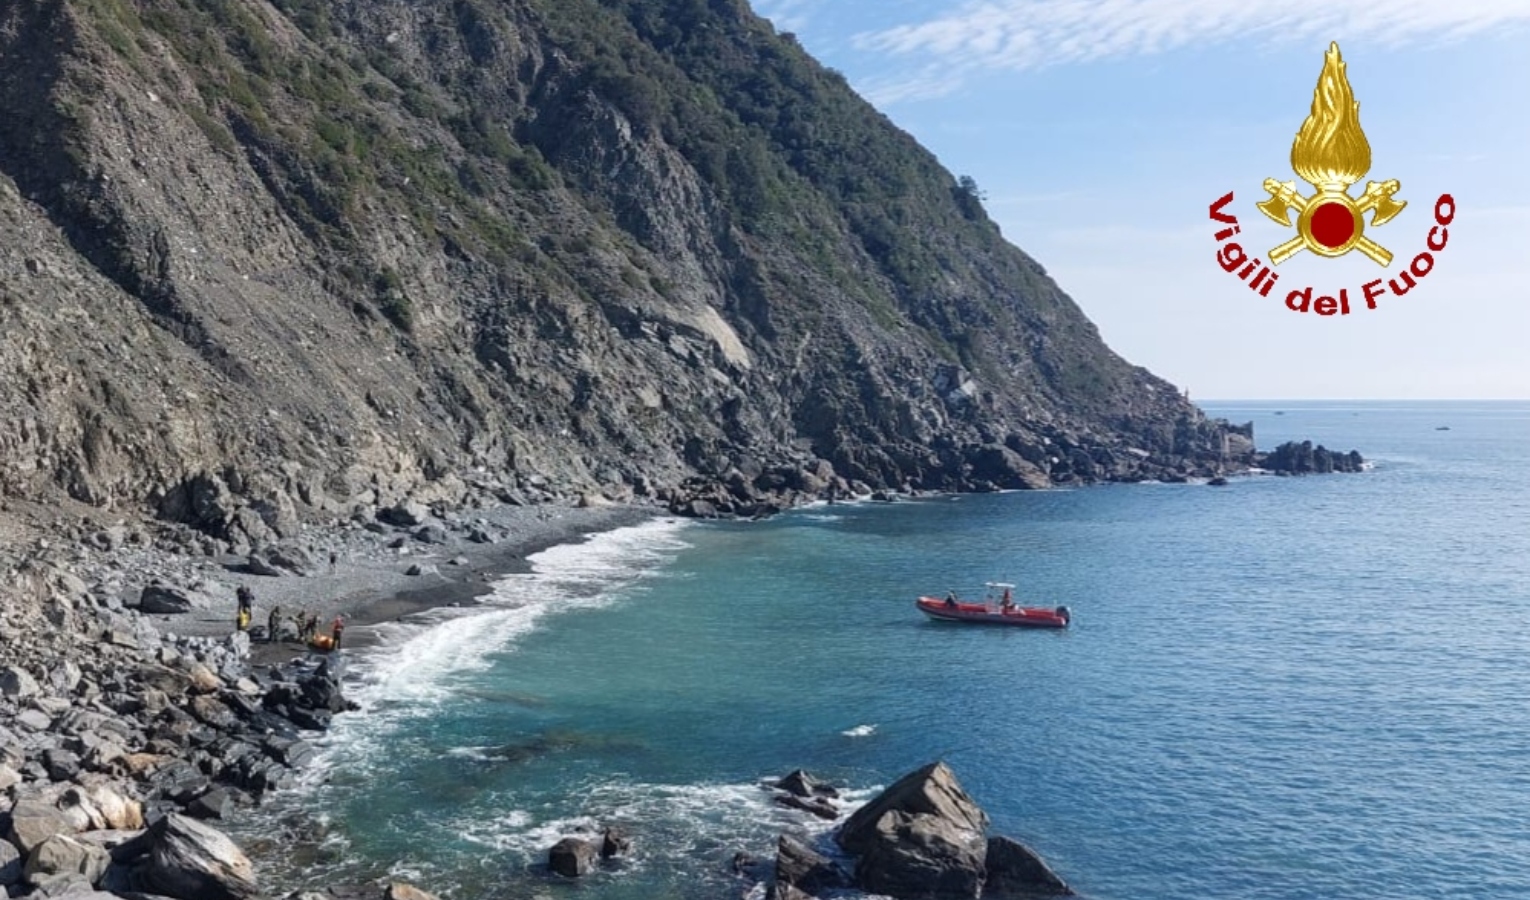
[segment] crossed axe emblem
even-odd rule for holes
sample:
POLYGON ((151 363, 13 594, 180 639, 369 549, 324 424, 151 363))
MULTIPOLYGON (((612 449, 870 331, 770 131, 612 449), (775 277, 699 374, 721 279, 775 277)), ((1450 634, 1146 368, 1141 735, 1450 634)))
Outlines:
POLYGON ((1355 248, 1382 266, 1390 265, 1394 254, 1364 235, 1365 225, 1364 212, 1374 211, 1370 224, 1375 227, 1385 224, 1401 212, 1408 202, 1394 200, 1393 195, 1400 190, 1400 182, 1394 179, 1381 182, 1369 181, 1364 193, 1357 202, 1347 194, 1347 185, 1325 185, 1311 198, 1304 197, 1298 192, 1294 181, 1279 182, 1269 177, 1262 185, 1272 197, 1255 205, 1268 217, 1287 228, 1293 226, 1290 210, 1297 211, 1297 236, 1269 251, 1270 263, 1278 265, 1305 248, 1325 257, 1337 257, 1355 248))

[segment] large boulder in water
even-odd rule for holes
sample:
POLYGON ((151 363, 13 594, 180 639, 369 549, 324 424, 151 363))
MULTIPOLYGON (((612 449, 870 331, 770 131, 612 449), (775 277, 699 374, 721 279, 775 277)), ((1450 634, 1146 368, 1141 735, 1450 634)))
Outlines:
POLYGON ((548 865, 553 871, 566 877, 580 877, 594 870, 600 858, 599 848, 593 843, 575 838, 565 838, 553 846, 549 851, 548 865))
POLYGON ((181 900, 247 900, 258 896, 252 863, 233 841, 217 830, 180 814, 170 814, 159 820, 150 829, 151 848, 148 861, 138 873, 147 888, 153 892, 181 900))
POLYGON ((985 872, 987 815, 973 802, 944 763, 933 763, 905 776, 853 815, 835 836, 841 847, 860 856, 856 869, 856 879, 865 890, 898 898, 975 898, 981 895, 985 872))
POLYGON ((875 824, 875 838, 860 858, 856 868, 856 876, 862 888, 870 892, 911 900, 962 900, 980 897, 985 873, 986 841, 983 834, 937 816, 918 814, 912 815, 894 810, 886 813, 875 824))
POLYGON ((835 836, 837 843, 850 853, 863 854, 880 836, 876 824, 887 812, 896 811, 912 815, 925 815, 944 820, 962 828, 980 833, 985 831, 989 822, 987 815, 963 790, 950 768, 942 761, 925 766, 903 777, 853 814, 835 836))
POLYGON ((1032 898, 1040 896, 1073 895, 1073 891, 1033 850, 1008 837, 996 836, 988 840, 985 864, 986 876, 983 891, 983 898, 1032 898))

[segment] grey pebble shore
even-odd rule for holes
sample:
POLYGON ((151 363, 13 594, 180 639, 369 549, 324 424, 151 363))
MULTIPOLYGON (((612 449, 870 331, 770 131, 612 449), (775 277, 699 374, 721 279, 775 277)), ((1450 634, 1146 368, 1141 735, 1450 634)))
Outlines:
MULTIPOLYGON (((237 557, 204 551, 204 541, 185 529, 57 518, 40 539, 0 543, 0 884, 9 896, 102 898, 149 895, 189 900, 262 897, 256 863, 214 825, 288 785, 315 750, 307 739, 358 707, 343 696, 343 657, 310 652, 289 633, 275 643, 255 639, 275 606, 288 624, 298 610, 347 619, 345 649, 368 644, 374 626, 439 606, 471 603, 499 575, 532 570, 527 557, 549 547, 653 518, 658 510, 586 500, 575 506, 550 503, 454 510, 407 502, 364 515, 289 528, 280 540, 237 557), (235 630, 236 591, 244 585, 255 593, 252 634, 235 630)), ((386 882, 329 892, 365 900, 430 897, 409 884, 386 882)))

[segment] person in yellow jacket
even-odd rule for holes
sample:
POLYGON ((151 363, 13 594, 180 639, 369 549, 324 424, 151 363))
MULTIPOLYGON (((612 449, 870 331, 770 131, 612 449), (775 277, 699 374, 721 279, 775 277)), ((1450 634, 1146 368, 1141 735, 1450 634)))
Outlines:
POLYGON ((253 592, 246 586, 242 586, 237 590, 238 610, 236 618, 236 626, 238 631, 247 631, 253 617, 253 592))

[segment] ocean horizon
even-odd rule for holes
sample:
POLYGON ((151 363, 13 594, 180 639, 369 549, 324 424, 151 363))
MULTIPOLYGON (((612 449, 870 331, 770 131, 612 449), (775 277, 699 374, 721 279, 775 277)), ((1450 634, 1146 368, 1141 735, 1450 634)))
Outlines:
POLYGON ((663 517, 531 556, 533 572, 500 580, 484 603, 385 628, 380 645, 357 653, 348 689, 364 710, 336 720, 304 782, 234 825, 236 836, 312 837, 318 850, 291 860, 261 856, 262 880, 284 890, 383 875, 410 879, 449 899, 561 897, 577 886, 541 871, 547 849, 561 837, 616 824, 634 837, 633 857, 577 883, 578 896, 601 900, 764 896, 730 871, 737 852, 768 860, 783 831, 827 847, 829 824, 774 806, 762 783, 800 767, 843 788, 851 805, 925 762, 944 759, 1001 832, 1033 846, 1079 893, 1095 899, 1530 897, 1529 765, 1520 749, 1530 716, 1518 699, 1529 694, 1530 494, 1519 453, 1530 433, 1528 401, 1197 401, 1211 415, 1254 424, 1259 447, 1302 439, 1364 454, 1373 465, 1360 474, 1300 477, 1240 476, 1224 488, 1149 483, 811 506, 761 522, 698 523, 663 517), (912 607, 917 594, 977 593, 987 581, 1016 582, 1020 602, 1071 607, 1074 623, 1063 633, 976 629, 928 622, 912 607))

